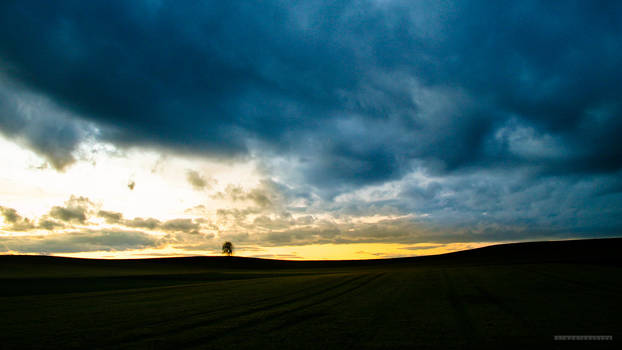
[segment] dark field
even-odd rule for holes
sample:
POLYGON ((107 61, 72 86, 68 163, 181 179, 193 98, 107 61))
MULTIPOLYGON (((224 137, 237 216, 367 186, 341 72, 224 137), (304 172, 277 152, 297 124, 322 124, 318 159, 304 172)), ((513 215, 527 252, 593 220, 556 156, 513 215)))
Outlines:
POLYGON ((433 257, 364 261, 324 262, 294 262, 239 258, 187 258, 109 261, 19 256, 0 256, 0 348, 298 348, 361 348, 525 348, 536 344, 550 348, 616 348, 622 335, 622 238, 504 245, 433 257), (553 335, 612 335, 613 341, 553 341, 553 335))

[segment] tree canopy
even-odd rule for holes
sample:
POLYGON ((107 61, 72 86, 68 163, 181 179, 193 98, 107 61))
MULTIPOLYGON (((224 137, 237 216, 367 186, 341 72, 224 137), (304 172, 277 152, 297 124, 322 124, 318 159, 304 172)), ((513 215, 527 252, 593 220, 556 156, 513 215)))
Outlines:
POLYGON ((222 253, 228 256, 231 256, 233 253, 233 244, 230 242, 228 241, 224 243, 222 247, 222 253))

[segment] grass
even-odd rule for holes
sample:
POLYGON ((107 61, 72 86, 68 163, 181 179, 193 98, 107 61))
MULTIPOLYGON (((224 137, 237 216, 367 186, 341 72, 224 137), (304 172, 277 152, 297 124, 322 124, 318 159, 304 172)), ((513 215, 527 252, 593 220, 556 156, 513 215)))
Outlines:
POLYGON ((189 258, 107 261, 43 257, 0 256, 0 348, 136 348, 342 349, 409 348, 523 348, 540 345, 549 348, 615 348, 622 334, 622 262, 617 253, 622 245, 622 239, 504 245, 433 257, 368 261, 324 262, 293 262, 238 258, 189 258), (554 342, 553 335, 613 335, 613 341, 554 342))

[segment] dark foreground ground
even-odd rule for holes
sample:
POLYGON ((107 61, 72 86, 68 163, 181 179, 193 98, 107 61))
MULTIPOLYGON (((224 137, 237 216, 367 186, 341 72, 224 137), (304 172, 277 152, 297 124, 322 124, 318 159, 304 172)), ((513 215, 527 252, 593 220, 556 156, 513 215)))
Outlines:
POLYGON ((179 348, 318 349, 403 348, 414 349, 437 348, 526 348, 533 345, 564 349, 619 348, 622 335, 622 239, 604 239, 503 245, 434 257, 348 262, 294 262, 239 258, 188 258, 109 261, 27 256, 0 256, 0 348, 179 348), (605 335, 614 337, 611 341, 554 340, 554 335, 605 335))

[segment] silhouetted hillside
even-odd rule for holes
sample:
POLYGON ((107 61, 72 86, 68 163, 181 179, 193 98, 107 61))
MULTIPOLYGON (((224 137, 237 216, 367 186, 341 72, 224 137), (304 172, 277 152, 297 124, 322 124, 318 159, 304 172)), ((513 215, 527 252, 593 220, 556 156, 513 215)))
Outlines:
POLYGON ((339 260, 299 261, 236 257, 208 256, 114 260, 68 258, 62 257, 14 255, 0 256, 0 277, 17 277, 23 272, 25 276, 32 275, 55 275, 55 271, 62 275, 66 273, 81 275, 83 271, 89 275, 99 272, 103 275, 131 275, 155 273, 159 274, 174 273, 194 273, 216 269, 251 270, 361 267, 369 267, 389 265, 438 264, 496 264, 519 263, 562 262, 621 264, 622 238, 606 238, 559 241, 549 241, 503 244, 438 255, 403 258, 363 260, 339 260))

